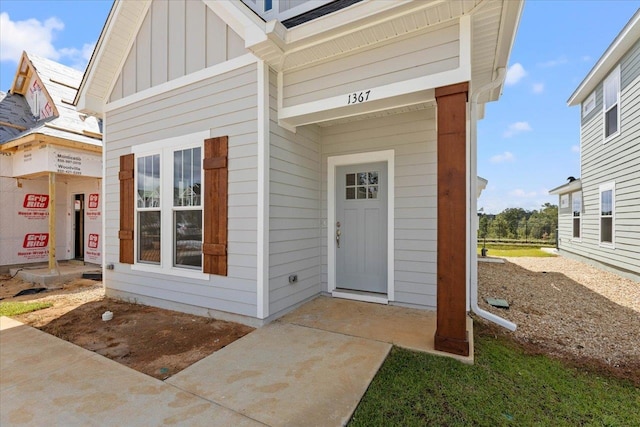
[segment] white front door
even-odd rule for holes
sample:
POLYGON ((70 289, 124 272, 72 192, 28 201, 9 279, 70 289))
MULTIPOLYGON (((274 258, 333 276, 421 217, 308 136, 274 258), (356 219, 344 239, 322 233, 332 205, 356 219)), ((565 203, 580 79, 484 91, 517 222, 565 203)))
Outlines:
POLYGON ((336 168, 336 184, 335 195, 336 219, 334 241, 336 258, 336 289, 342 289, 387 294, 387 223, 388 183, 387 162, 372 163, 341 166, 336 168))

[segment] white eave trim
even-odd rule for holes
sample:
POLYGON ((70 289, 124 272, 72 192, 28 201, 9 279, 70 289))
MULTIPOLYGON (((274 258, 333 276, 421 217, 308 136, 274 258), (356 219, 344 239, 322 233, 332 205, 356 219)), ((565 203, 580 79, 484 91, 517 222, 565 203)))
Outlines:
POLYGON ((633 45, 640 37, 640 10, 638 10, 601 57, 570 97, 566 103, 570 106, 574 106, 579 104, 586 99, 600 82, 608 75, 612 68, 616 66, 622 57, 633 45))
POLYGON ((581 181, 580 179, 576 179, 576 180, 560 186, 553 189, 549 190, 549 194, 552 195, 557 195, 571 192, 579 190, 582 188, 581 181))
POLYGON ((121 99, 106 104, 103 108, 104 112, 107 112, 127 106, 173 90, 182 88, 206 79, 221 75, 229 72, 258 62, 257 57, 250 52, 241 56, 175 79, 147 89, 121 99))

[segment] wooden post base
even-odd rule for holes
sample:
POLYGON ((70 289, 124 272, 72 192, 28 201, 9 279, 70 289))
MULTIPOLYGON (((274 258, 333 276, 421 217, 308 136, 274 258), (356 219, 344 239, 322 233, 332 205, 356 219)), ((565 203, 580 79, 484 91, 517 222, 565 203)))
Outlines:
POLYGON ((462 356, 469 356, 470 352, 470 347, 468 337, 467 335, 464 340, 463 340, 442 336, 438 334, 437 330, 434 339, 434 346, 435 350, 445 352, 462 356))

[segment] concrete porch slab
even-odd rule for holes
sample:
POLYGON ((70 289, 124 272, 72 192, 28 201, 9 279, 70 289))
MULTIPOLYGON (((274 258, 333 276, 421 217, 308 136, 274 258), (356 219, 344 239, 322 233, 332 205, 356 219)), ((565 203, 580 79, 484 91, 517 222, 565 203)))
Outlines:
POLYGON ((279 322, 275 322, 255 331, 170 378, 166 382, 271 426, 340 426, 347 422, 391 348, 390 344, 279 322))
POLYGON ((467 318, 467 328, 470 344, 470 356, 466 357, 453 355, 435 350, 434 345, 434 336, 436 328, 436 312, 409 308, 327 297, 318 297, 278 320, 280 322, 320 329, 327 331, 389 343, 408 349, 455 358, 465 363, 473 364, 473 322, 471 318, 467 318))
POLYGON ((83 273, 94 272, 101 272, 101 266, 94 264, 87 264, 63 261, 59 262, 57 270, 52 272, 47 265, 31 266, 19 268, 14 268, 10 269, 10 276, 16 275, 23 280, 31 283, 38 284, 44 287, 53 287, 57 284, 65 282, 82 277, 83 273))
POLYGON ((171 424, 201 426, 257 426, 262 424, 202 398, 185 392, 161 381, 133 370, 125 366, 30 327, 2 316, 0 323, 0 425, 119 426, 145 426, 171 424))

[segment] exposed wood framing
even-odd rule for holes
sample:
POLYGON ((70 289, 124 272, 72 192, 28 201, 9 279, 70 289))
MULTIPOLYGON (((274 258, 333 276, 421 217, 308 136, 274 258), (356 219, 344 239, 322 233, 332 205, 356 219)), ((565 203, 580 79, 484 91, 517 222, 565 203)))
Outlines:
POLYGON ((26 129, 26 127, 21 126, 6 122, 2 121, 0 121, 0 126, 2 126, 14 128, 21 131, 25 131, 26 129))
POLYGON ((57 273, 56 250, 56 176, 56 172, 49 172, 48 177, 49 175, 49 211, 48 222, 49 240, 48 245, 49 249, 48 258, 48 267, 51 273, 57 273))
POLYGON ((49 144, 58 146, 78 149, 91 152, 102 153, 102 145, 96 145, 75 141, 71 141, 66 139, 48 135, 34 133, 4 144, 0 145, 0 151, 16 151, 23 146, 30 144, 49 144))

